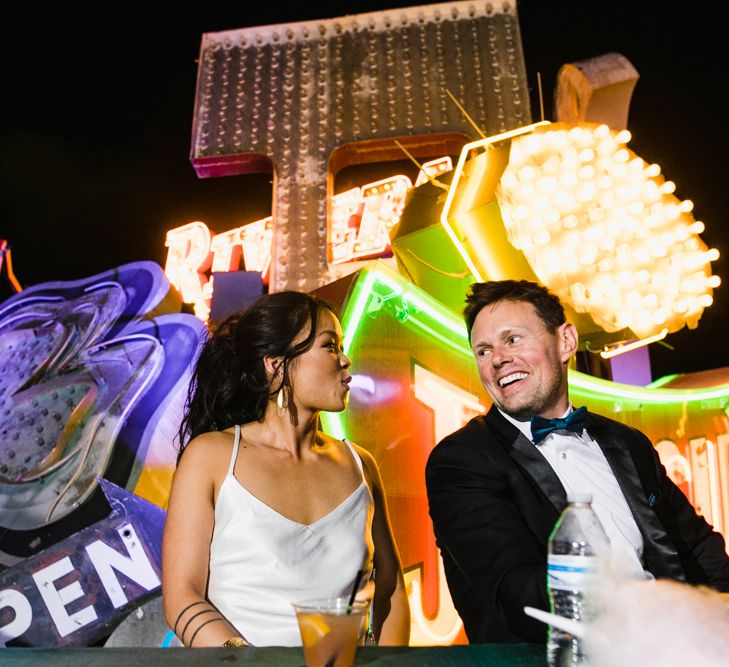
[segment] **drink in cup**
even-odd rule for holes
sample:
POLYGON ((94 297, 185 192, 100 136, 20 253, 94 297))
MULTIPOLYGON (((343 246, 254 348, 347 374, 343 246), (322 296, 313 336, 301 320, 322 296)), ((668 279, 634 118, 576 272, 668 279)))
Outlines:
POLYGON ((298 602, 293 605, 296 613, 301 635, 305 660, 307 667, 351 667, 354 663, 356 648, 364 636, 369 608, 369 601, 355 601, 350 606, 348 598, 341 597, 298 602))

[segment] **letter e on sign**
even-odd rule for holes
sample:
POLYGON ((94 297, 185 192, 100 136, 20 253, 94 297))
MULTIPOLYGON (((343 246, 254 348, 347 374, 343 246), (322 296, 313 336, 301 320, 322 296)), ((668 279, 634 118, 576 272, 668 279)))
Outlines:
POLYGON ((36 572, 32 576, 43 599, 60 636, 64 637, 97 619, 97 615, 93 606, 89 605, 71 614, 67 613, 66 606, 85 595, 79 581, 75 581, 60 589, 56 588, 54 582, 67 574, 75 571, 70 558, 66 557, 36 572))

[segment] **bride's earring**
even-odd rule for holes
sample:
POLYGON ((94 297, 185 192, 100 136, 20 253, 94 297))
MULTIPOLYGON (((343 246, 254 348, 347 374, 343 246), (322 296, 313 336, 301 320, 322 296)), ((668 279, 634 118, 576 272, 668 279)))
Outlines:
POLYGON ((285 393, 283 383, 278 393, 276 401, 278 414, 281 417, 285 415, 288 407, 285 393))

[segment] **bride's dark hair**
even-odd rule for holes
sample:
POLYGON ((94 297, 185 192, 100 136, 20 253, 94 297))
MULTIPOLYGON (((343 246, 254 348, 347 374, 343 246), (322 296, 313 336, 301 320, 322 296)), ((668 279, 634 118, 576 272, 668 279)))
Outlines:
POLYGON ((328 303, 314 295, 292 291, 283 291, 262 296, 247 309, 231 315, 220 324, 205 342, 198 357, 190 383, 182 422, 178 433, 180 454, 189 441, 200 434, 263 419, 268 401, 282 388, 290 395, 290 365, 293 359, 310 349, 315 340, 320 312, 324 310, 335 311, 328 303), (280 371, 272 379, 267 377, 263 362, 265 356, 282 357, 280 371), (293 343, 304 329, 308 332, 305 338, 293 343))

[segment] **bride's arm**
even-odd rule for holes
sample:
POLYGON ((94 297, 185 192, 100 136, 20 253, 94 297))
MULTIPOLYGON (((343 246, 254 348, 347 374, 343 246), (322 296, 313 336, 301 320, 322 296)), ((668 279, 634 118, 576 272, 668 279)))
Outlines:
POLYGON ((187 446, 175 472, 168 506, 162 546, 162 582, 164 614, 168 624, 186 647, 220 646, 240 634, 205 597, 209 570, 210 546, 214 523, 215 479, 224 477, 225 451, 230 457, 230 448, 220 434, 201 435, 187 446))
POLYGON ((379 645, 408 645, 410 630, 410 612, 400 559, 392 532, 385 495, 379 470, 373 457, 365 450, 358 448, 358 452, 364 463, 375 504, 372 532, 374 547, 375 591, 373 601, 373 623, 375 635, 379 645))

